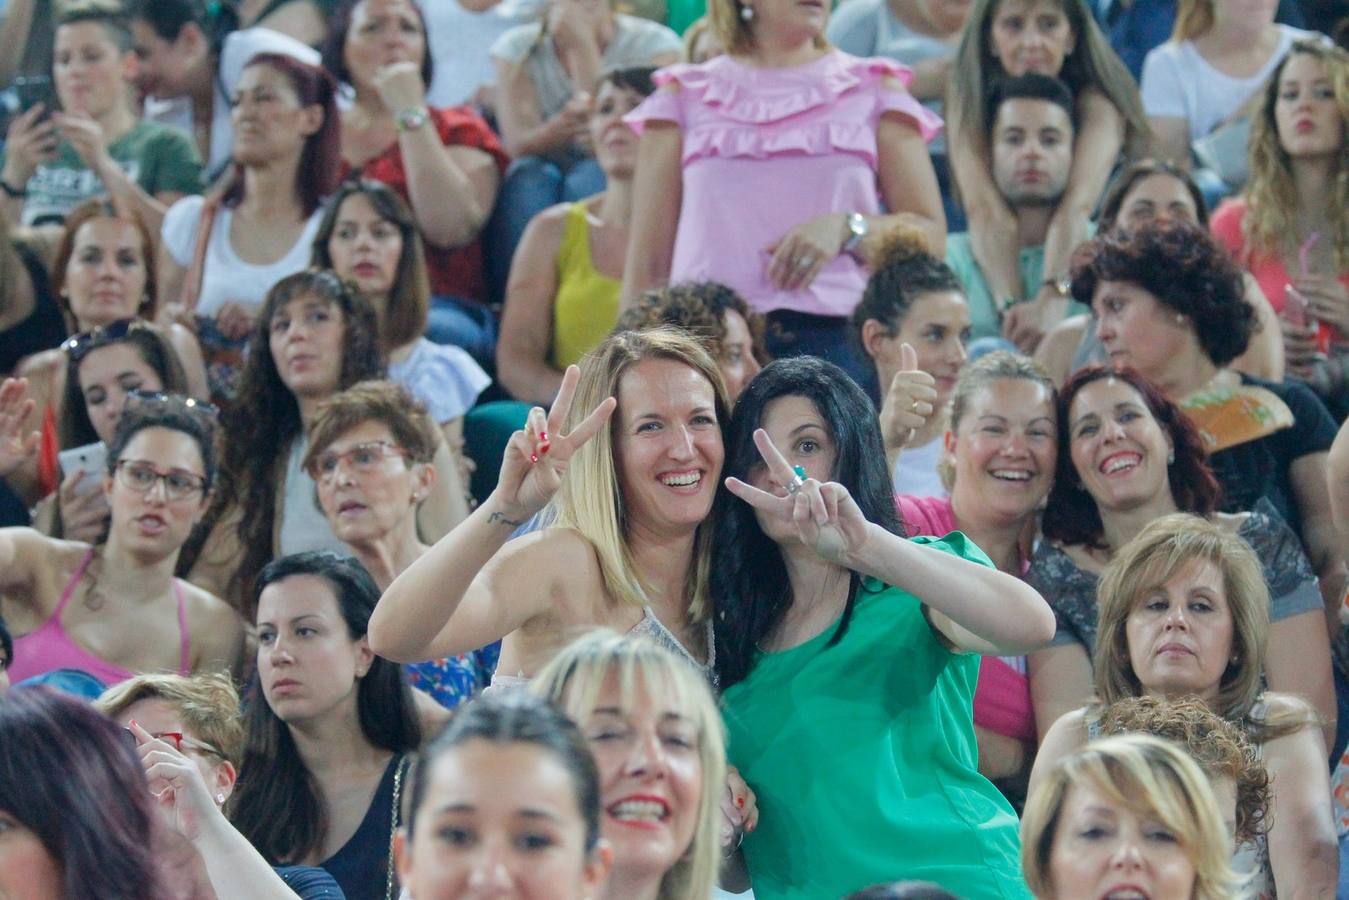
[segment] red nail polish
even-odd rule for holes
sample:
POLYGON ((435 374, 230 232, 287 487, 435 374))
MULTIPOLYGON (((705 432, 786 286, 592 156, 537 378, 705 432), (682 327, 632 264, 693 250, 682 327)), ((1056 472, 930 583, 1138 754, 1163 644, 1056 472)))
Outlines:
POLYGON ((538 454, 530 453, 530 460, 532 464, 536 464, 539 460, 538 454))
POLYGON ((540 441, 545 444, 547 444, 549 439, 546 430, 540 432, 540 441))
POLYGON ((546 455, 549 451, 551 445, 545 441, 541 445, 538 451, 540 455, 546 455))
POLYGON ((738 808, 743 808, 745 804, 745 799, 742 797, 737 797, 736 800, 736 804, 738 808))

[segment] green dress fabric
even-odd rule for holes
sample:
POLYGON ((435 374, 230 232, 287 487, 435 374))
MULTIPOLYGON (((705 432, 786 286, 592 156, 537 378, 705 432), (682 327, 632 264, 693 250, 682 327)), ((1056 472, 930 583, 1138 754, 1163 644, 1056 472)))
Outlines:
MULTIPOLYGON (((996 788, 978 772, 972 706, 981 657, 950 652, 928 624, 921 601, 908 593, 869 578, 860 589, 847 633, 835 646, 827 646, 835 627, 792 649, 758 655, 747 679, 728 688, 721 698, 731 761, 756 793, 760 817, 758 828, 745 836, 743 847, 757 900, 821 900, 838 897, 871 884, 910 879, 935 882, 966 900, 1030 898, 1020 873, 1018 819, 996 788)), ((989 564, 987 557, 962 534, 957 531, 945 537, 913 539, 962 558, 989 564)))

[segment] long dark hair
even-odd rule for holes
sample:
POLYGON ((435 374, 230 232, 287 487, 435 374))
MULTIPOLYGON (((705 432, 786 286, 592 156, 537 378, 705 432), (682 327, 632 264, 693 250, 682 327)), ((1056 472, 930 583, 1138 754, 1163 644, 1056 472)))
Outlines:
POLYGON ((334 268, 329 247, 343 203, 352 196, 364 196, 379 217, 397 228, 402 240, 402 248, 381 324, 381 346, 388 352, 414 341, 424 333, 429 312, 431 291, 422 243, 412 211, 406 202, 386 184, 378 181, 353 179, 345 182, 328 201, 312 245, 312 265, 329 269, 334 268))
POLYGON ((1130 368, 1110 369, 1097 364, 1080 369, 1070 377, 1058 395, 1059 446, 1055 478, 1042 519, 1042 530, 1046 537, 1064 544, 1081 544, 1102 550, 1103 526, 1096 500, 1084 489, 1071 457, 1071 433, 1069 415, 1074 398, 1089 384, 1111 378, 1127 383, 1137 392, 1155 420, 1172 441, 1175 459, 1168 465, 1168 482, 1179 511, 1207 517, 1217 509, 1221 488, 1207 461, 1207 453, 1199 433, 1184 412, 1139 373, 1130 368))
POLYGON ((244 554, 239 569, 232 577, 229 594, 248 597, 250 577, 272 559, 277 491, 286 452, 303 431, 297 400, 281 379, 270 349, 270 321, 286 304, 303 295, 319 296, 341 311, 344 320, 343 353, 337 392, 364 380, 383 377, 384 361, 378 346, 376 319, 371 307, 356 291, 329 271, 312 269, 285 277, 269 291, 250 339, 237 398, 222 415, 223 449, 220 470, 220 487, 193 545, 194 552, 231 503, 238 500, 243 512, 237 532, 244 554))
MULTIPOLYGON (((339 184, 341 171, 340 116, 336 101, 336 84, 330 74, 323 69, 280 53, 258 53, 244 67, 266 66, 285 76, 295 93, 301 107, 317 105, 323 109, 323 122, 318 130, 306 139, 297 171, 297 190, 306 216, 312 215, 339 184)), ((245 184, 242 175, 236 172, 222 199, 226 205, 236 205, 244 198, 245 184)))
POLYGON ((156 820, 141 763, 123 729, 82 701, 44 686, 17 689, 0 698, 0 810, 33 833, 61 869, 66 898, 96 895, 107 900, 165 900, 170 896, 159 878, 153 850, 156 820))
MULTIPOLYGON (((287 725, 275 713, 261 695, 250 702, 245 716, 246 736, 238 789, 232 801, 232 820, 240 832, 273 864, 296 863, 320 849, 330 822, 315 778, 306 768, 287 725)), ((261 569, 251 595, 251 608, 255 610, 262 592, 269 586, 295 576, 318 576, 329 584, 352 641, 364 637, 381 592, 365 569, 353 558, 327 551, 312 551, 279 558, 261 569)), ((421 731, 411 693, 399 665, 377 656, 357 688, 358 718, 362 734, 369 745, 396 753, 414 752, 421 740, 421 731)))
POLYGON ((89 354, 108 346, 123 344, 133 347, 146 365, 156 372, 160 379, 164 393, 187 395, 189 391, 186 376, 178 356, 164 333, 151 323, 139 321, 128 327, 123 337, 100 342, 79 354, 67 353, 67 373, 63 390, 61 413, 58 423, 58 434, 61 447, 65 449, 83 446, 99 440, 89 417, 80 379, 80 367, 89 354))
MULTIPOLYGON (((734 409, 727 438, 725 474, 747 481, 749 470, 763 461, 752 439, 770 402, 784 396, 800 396, 811 400, 827 426, 836 448, 835 470, 830 476, 849 490, 866 519, 893 533, 902 535, 875 409, 864 391, 838 366, 814 357, 805 356, 778 360, 765 367, 744 389, 734 409)), ((711 579, 718 672, 723 690, 746 677, 756 645, 776 629, 794 602, 781 550, 759 527, 754 509, 721 486, 712 511, 716 525, 711 579)), ((845 612, 828 645, 832 646, 846 633, 862 578, 853 572, 845 612)))
POLYGON ((439 759, 472 740, 482 740, 495 745, 528 744, 538 746, 558 761, 569 775, 578 809, 585 828, 585 850, 593 850, 600 836, 600 798, 599 777, 593 757, 577 726, 552 701, 525 691, 511 691, 480 696, 461 709, 447 725, 424 748, 414 767, 406 816, 406 828, 410 841, 415 832, 415 823, 425 796, 429 773, 439 759))

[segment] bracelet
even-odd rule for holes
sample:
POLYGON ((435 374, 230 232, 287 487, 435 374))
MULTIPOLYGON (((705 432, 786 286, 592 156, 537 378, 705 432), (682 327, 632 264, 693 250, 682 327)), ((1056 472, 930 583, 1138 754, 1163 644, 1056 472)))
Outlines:
POLYGON ((12 198, 19 199, 26 198, 28 194, 27 188, 16 188, 3 179, 0 179, 0 191, 2 191, 8 196, 12 198))

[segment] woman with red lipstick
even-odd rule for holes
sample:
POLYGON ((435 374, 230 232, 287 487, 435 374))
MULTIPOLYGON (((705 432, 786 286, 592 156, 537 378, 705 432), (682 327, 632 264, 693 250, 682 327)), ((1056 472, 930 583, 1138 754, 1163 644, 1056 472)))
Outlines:
POLYGON ((1272 688, 1306 697, 1325 720, 1328 740, 1335 735, 1336 707, 1329 648, 1315 575, 1295 535, 1264 500, 1251 511, 1229 514, 1215 512, 1220 490, 1207 464, 1201 438, 1184 413, 1135 372, 1091 367, 1078 371, 1064 387, 1058 404, 1062 424, 1058 470, 1043 518, 1044 539, 1035 550, 1026 579, 1048 599, 1059 623, 1052 646, 1031 654, 1029 668, 1039 734, 1043 737, 1060 715, 1085 703, 1092 694, 1090 670, 1096 649, 1099 580, 1105 567, 1144 526, 1159 517, 1180 511, 1205 516, 1221 529, 1245 541, 1258 557, 1270 598, 1270 630, 1265 675, 1272 688))
POLYGON ((638 137, 622 118, 654 91, 650 67, 607 71, 595 88, 596 100, 589 117, 589 135, 596 159, 606 178, 606 189, 596 196, 555 206, 537 215, 525 230, 511 268, 497 354, 501 382, 517 399, 530 403, 551 404, 566 367, 577 363, 609 334, 618 318, 618 301, 632 215, 632 193, 638 137))
POLYGON ((941 438, 949 430, 949 403, 965 358, 970 329, 970 311, 960 280, 942 260, 928 253, 920 232, 896 228, 873 256, 873 270, 852 319, 857 339, 874 364, 882 397, 881 422, 895 493, 943 498, 948 492, 937 471, 944 444, 941 438), (914 397, 910 374, 918 370, 931 376, 933 396, 914 397), (913 348, 913 359, 904 359, 903 346, 913 348))
POLYGON ((423 249, 412 211, 393 189, 379 181, 362 180, 345 182, 329 202, 314 241, 313 265, 331 270, 356 286, 374 311, 379 323, 380 346, 388 362, 388 379, 402 385, 437 420, 445 438, 436 452, 436 472, 442 489, 434 493, 433 503, 448 501, 448 508, 425 513, 453 524, 468 516, 468 466, 463 455, 464 417, 492 380, 467 351, 453 344, 436 344, 424 336, 432 300, 423 249))
POLYGON ((597 629, 564 647, 540 673, 530 690, 557 703, 579 726, 594 756, 599 776, 600 833, 613 851, 613 865, 599 900, 708 900, 716 879, 722 845, 734 837, 730 832, 717 833, 727 819, 738 830, 753 831, 758 812, 751 806, 732 804, 726 784, 725 732, 706 680, 680 657, 645 638, 597 629))
MULTIPOLYGON (((443 442, 425 410, 396 383, 374 381, 357 384, 322 404, 308 427, 308 449, 302 465, 317 486, 317 500, 334 534, 352 551, 382 590, 427 550, 417 531, 417 509, 436 483, 437 474, 432 462, 443 442)), ((448 708, 454 708, 488 685, 500 646, 494 644, 462 655, 406 665, 410 682, 448 708)))
POLYGON ((424 247, 433 301, 428 335, 436 342, 458 344, 487 366, 495 343, 495 322, 486 305, 482 251, 477 237, 491 214, 508 158, 487 123, 470 107, 430 108, 424 95, 433 75, 423 11, 411 0, 357 0, 338 15, 324 59, 329 70, 354 89, 354 102, 341 115, 341 165, 344 176, 355 175, 387 183, 410 206, 424 247))
POLYGON ((775 357, 815 353, 842 365, 862 384, 873 374, 851 341, 849 320, 866 282, 865 240, 901 220, 919 229, 934 252, 942 253, 946 225, 939 190, 926 145, 940 129, 940 119, 907 92, 912 70, 886 58, 860 59, 829 47, 824 37, 830 4, 816 0, 711 0, 708 13, 726 53, 701 64, 670 65, 654 76, 659 89, 626 119, 641 135, 632 228, 625 267, 621 305, 629 309, 643 291, 685 281, 715 281, 733 288, 767 319, 767 352, 775 357))
POLYGON ((11 677, 16 682, 57 669, 80 669, 109 686, 138 672, 219 670, 236 666, 242 648, 244 631, 236 613, 215 596, 173 576, 181 548, 207 508, 215 473, 214 428, 207 412, 180 398, 159 395, 139 398, 123 413, 108 451, 108 468, 102 484, 112 513, 106 541, 93 545, 49 538, 29 529, 0 529, 0 590, 5 596, 4 615, 16 638, 11 677))
POLYGON ((1178 745, 1152 736, 1135 734, 1105 738, 1061 761, 1033 794, 1022 823, 1024 875, 1037 900, 1227 900, 1248 896, 1232 863, 1223 814, 1206 773, 1178 745))
POLYGON ((357 382, 384 376, 384 364, 377 342, 378 330, 373 310, 357 293, 330 271, 311 269, 283 278, 268 294, 251 337, 238 399, 223 415, 221 489, 215 493, 207 518, 209 532, 199 531, 188 562, 193 582, 208 586, 243 610, 249 582, 267 562, 288 550, 323 548, 344 551, 314 503, 314 484, 301 465, 306 449, 305 428, 323 401, 357 382))
MULTIPOLYGON (((1267 669, 1270 600, 1259 561, 1246 542, 1224 526, 1184 513, 1161 516, 1126 544, 1103 572, 1099 588, 1100 620, 1094 663, 1094 685, 1098 702, 1106 706, 1131 696, 1151 695, 1166 698, 1197 695, 1216 713, 1243 729, 1270 769, 1273 793, 1266 848, 1237 855, 1244 871, 1258 873, 1257 889, 1287 897, 1332 897, 1337 885, 1338 845, 1332 820, 1328 771, 1316 713, 1301 697, 1264 691, 1263 674, 1267 669)), ((1058 760, 1089 741, 1094 706, 1066 713, 1046 732, 1031 780, 1032 795, 1058 760)))
POLYGON ((1344 555, 1336 532, 1325 487, 1327 453, 1336 433, 1333 419, 1309 388, 1297 381, 1269 382, 1235 371, 1229 365, 1247 346, 1258 317, 1244 298, 1243 276, 1230 256, 1206 232, 1182 221, 1150 223, 1125 234, 1100 234, 1077 252, 1071 288, 1075 298, 1094 307, 1097 334, 1114 366, 1133 368, 1187 415, 1202 434, 1210 465, 1222 488, 1220 510, 1233 513, 1253 510, 1261 497, 1267 500, 1303 542, 1328 604, 1338 608, 1345 580, 1344 555))
POLYGON ((353 558, 317 550, 280 558, 266 565, 257 577, 249 606, 256 608, 258 697, 247 706, 244 751, 231 814, 236 827, 272 865, 317 865, 327 870, 349 898, 394 898, 399 889, 392 849, 402 812, 411 759, 422 738, 412 695, 399 666, 372 653, 366 635, 369 618, 380 595, 377 586, 353 558))
MULTIPOLYGON (((1002 572, 1024 579, 1036 530, 1036 517, 1052 484, 1058 451, 1056 393, 1046 374, 1024 356, 995 350, 962 369, 951 396, 949 429, 942 438, 943 454, 938 464, 944 483, 950 486, 950 497, 928 497, 898 494, 896 500, 907 534, 940 537, 959 530, 972 540, 1002 572)), ((991 657, 983 657, 973 705, 980 771, 1016 803, 1024 798, 1025 781, 1033 756, 1036 729, 1025 656, 991 657)))
POLYGON ((994 298, 1009 305, 1003 320, 1003 333, 1029 352, 1063 316, 1067 305, 1059 287, 1067 274, 1073 249, 1088 236, 1088 220, 1123 149, 1138 146, 1149 132, 1134 80, 1106 40, 1087 0, 975 0, 957 52, 946 111, 952 172, 969 224, 974 255, 994 298), (1057 204, 1046 236, 1042 286, 1034 296, 1023 296, 1015 218, 993 180, 985 117, 991 85, 998 77, 1024 75, 1031 72, 1062 79, 1076 99, 1077 119, 1074 158, 1066 191, 1057 204))
POLYGON ((372 647, 385 657, 410 663, 468 652, 501 638, 504 644, 492 687, 523 686, 557 651, 561 636, 579 627, 598 625, 650 635, 710 674, 713 650, 707 584, 711 534, 707 519, 722 470, 722 429, 730 408, 716 363, 696 340, 676 328, 614 334, 584 360, 585 370, 569 367, 550 414, 533 407, 524 429, 514 433, 505 452, 496 489, 466 520, 405 570, 385 592, 371 622, 372 647), (548 506, 551 525, 507 544, 514 531, 548 506))
POLYGON ((1349 52, 1314 41, 1297 41, 1271 75, 1252 122, 1249 181, 1242 197, 1224 202, 1213 215, 1212 234, 1249 268, 1276 311, 1280 311, 1289 373, 1307 382, 1341 419, 1349 410, 1349 190, 1346 135, 1349 124, 1349 52))

